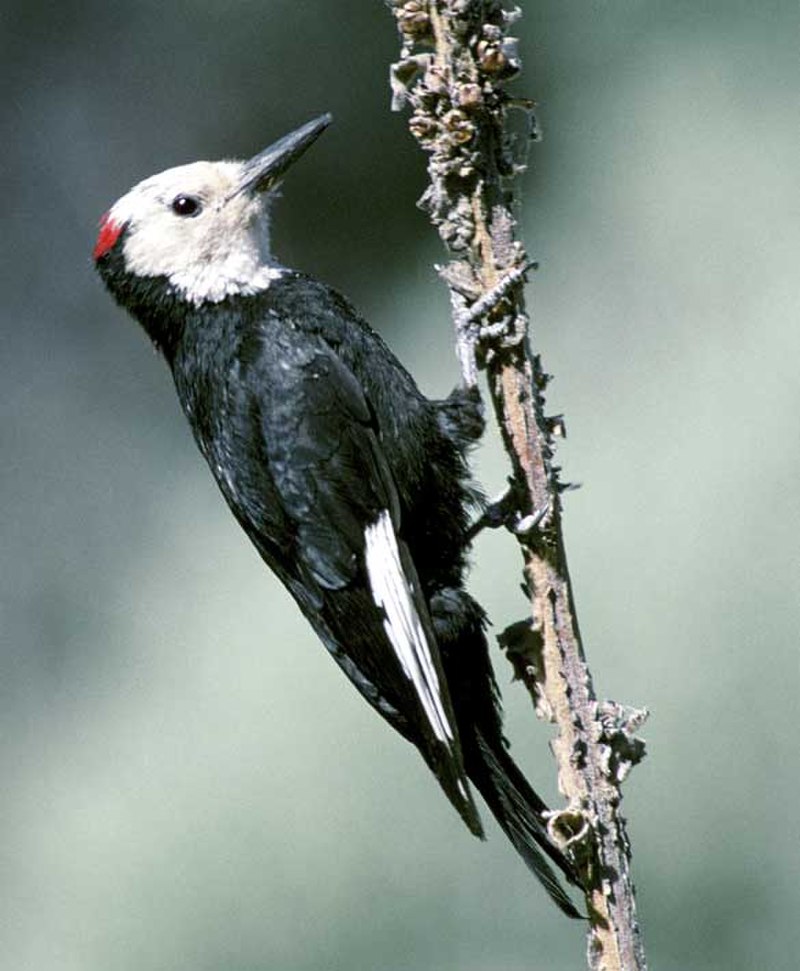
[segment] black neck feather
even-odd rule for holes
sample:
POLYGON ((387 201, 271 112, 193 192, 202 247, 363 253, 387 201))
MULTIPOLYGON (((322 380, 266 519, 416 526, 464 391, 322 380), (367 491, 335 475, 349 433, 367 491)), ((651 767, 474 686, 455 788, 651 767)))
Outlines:
POLYGON ((166 276, 142 277, 132 273, 126 268, 123 252, 124 232, 116 244, 96 262, 96 266, 105 284, 118 303, 140 323, 157 348, 171 365, 179 342, 184 331, 187 315, 192 309, 166 276))

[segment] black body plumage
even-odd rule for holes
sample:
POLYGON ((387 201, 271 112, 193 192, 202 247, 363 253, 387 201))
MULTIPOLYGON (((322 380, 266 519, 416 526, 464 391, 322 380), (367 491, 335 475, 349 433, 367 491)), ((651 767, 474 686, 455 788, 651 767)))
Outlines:
POLYGON ((478 497, 469 480, 466 454, 484 426, 477 392, 458 389, 443 401, 428 401, 381 339, 337 292, 304 275, 283 269, 258 293, 235 293, 218 300, 191 300, 165 275, 139 275, 125 261, 127 226, 97 256, 97 268, 114 297, 139 320, 171 368, 179 398, 197 442, 231 510, 268 565, 283 582, 334 659, 369 703, 401 734, 417 747, 473 834, 483 834, 466 779, 477 788, 509 838, 559 906, 572 917, 578 915, 541 853, 545 854, 572 880, 572 867, 546 836, 542 815, 546 808, 509 757, 502 734, 499 700, 490 663, 483 611, 463 589, 467 519, 478 497), (419 659, 405 657, 392 626, 392 605, 379 596, 381 557, 391 555, 404 580, 418 638, 425 647, 421 673, 408 672, 419 659), (425 697, 425 685, 436 685, 436 698, 425 697))

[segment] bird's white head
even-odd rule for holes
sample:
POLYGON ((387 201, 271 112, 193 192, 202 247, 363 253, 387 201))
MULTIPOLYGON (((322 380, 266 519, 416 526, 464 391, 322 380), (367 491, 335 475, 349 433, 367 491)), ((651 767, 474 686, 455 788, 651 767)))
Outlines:
POLYGON ((248 161, 197 162, 169 169, 139 183, 112 206, 102 219, 93 255, 98 267, 120 248, 125 271, 139 278, 165 278, 183 298, 193 303, 217 302, 235 294, 252 294, 264 289, 282 272, 270 255, 268 212, 269 194, 283 174, 328 125, 332 118, 326 114, 297 129, 248 161))

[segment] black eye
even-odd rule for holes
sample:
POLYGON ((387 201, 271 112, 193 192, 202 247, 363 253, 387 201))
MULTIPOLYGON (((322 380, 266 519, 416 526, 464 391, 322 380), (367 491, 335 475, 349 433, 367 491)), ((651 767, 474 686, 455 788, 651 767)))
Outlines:
POLYGON ((199 214, 202 208, 200 200, 195 197, 186 195, 177 195, 171 204, 172 211, 177 215, 184 217, 190 217, 199 214))

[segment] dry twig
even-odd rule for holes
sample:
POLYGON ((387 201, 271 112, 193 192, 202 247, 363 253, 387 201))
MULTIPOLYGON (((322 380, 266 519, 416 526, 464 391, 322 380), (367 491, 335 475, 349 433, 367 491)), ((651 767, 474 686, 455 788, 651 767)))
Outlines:
POLYGON ((559 732, 552 744, 567 808, 552 814, 549 832, 571 857, 584 882, 589 918, 588 961, 592 971, 644 971, 646 963, 637 920, 630 866, 630 848, 620 810, 620 785, 632 766, 644 756, 644 744, 633 736, 647 713, 608 702, 597 703, 580 638, 562 536, 559 470, 553 461, 555 437, 563 433, 563 421, 544 414, 544 392, 548 379, 538 356, 530 352, 523 289, 525 273, 533 266, 516 235, 510 181, 521 168, 508 129, 509 111, 515 108, 526 123, 528 139, 535 134, 531 103, 511 99, 504 86, 521 68, 516 43, 507 30, 520 16, 519 10, 506 10, 498 0, 388 0, 400 30, 402 50, 391 72, 394 109, 411 106, 410 130, 429 157, 430 183, 420 202, 435 224, 453 259, 439 271, 449 286, 464 381, 475 385, 479 368, 486 371, 491 399, 513 469, 510 492, 501 504, 520 544, 531 617, 508 628, 500 639, 516 672, 530 690, 538 715, 556 723, 559 732))

